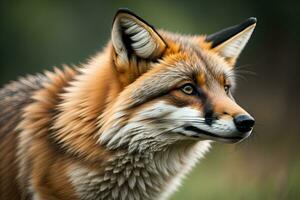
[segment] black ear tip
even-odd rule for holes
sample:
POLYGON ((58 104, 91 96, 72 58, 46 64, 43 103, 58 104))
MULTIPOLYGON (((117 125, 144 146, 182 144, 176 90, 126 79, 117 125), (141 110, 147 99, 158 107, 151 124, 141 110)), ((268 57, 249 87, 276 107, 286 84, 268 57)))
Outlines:
POLYGON ((243 22, 235 26, 238 27, 239 27, 240 31, 243 30, 248 27, 253 25, 257 23, 257 19, 255 17, 251 17, 247 19, 243 22))
POLYGON ((124 13, 132 15, 135 15, 130 9, 126 8, 119 8, 116 13, 116 15, 121 14, 119 13, 124 13))
POLYGON ((246 20, 246 22, 250 25, 258 23, 257 22, 257 18, 255 17, 251 17, 246 20))
POLYGON ((127 8, 119 8, 116 13, 114 17, 113 22, 113 24, 116 19, 118 15, 119 17, 119 14, 128 14, 134 16, 136 16, 136 14, 132 12, 132 11, 127 8))

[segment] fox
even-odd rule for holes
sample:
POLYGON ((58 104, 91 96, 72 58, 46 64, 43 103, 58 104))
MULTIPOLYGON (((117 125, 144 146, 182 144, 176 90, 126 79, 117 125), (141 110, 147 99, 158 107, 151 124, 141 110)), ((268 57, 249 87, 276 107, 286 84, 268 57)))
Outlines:
POLYGON ((251 115, 236 103, 232 95, 235 84, 235 67, 237 59, 253 32, 257 22, 256 18, 252 17, 237 25, 229 27, 210 35, 187 35, 156 29, 139 16, 127 9, 119 9, 115 15, 111 30, 111 38, 104 49, 79 66, 64 66, 39 74, 25 76, 5 85, 0 91, 0 200, 108 200, 112 199, 129 200, 161 200, 168 199, 181 183, 183 178, 209 150, 213 142, 230 143, 238 143, 249 137, 254 127, 255 121, 251 115))

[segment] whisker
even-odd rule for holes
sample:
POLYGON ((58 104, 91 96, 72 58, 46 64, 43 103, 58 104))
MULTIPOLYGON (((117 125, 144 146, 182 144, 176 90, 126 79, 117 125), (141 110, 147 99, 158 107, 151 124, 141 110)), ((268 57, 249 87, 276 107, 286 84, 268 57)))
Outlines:
POLYGON ((247 70, 240 70, 235 72, 237 73, 235 74, 245 75, 243 74, 248 75, 257 76, 259 75, 255 72, 247 70))
POLYGON ((235 66, 235 69, 233 70, 238 70, 242 69, 253 66, 250 64, 243 64, 245 65, 241 65, 235 66))
POLYGON ((239 74, 234 74, 236 75, 230 75, 233 77, 238 80, 245 80, 246 81, 247 80, 246 77, 243 76, 239 74))

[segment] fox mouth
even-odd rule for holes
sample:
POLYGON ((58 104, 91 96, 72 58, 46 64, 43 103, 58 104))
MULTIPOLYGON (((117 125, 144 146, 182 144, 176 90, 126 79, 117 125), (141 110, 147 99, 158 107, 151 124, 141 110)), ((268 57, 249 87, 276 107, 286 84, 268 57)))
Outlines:
POLYGON ((233 143, 238 142, 244 139, 250 135, 250 131, 246 133, 241 134, 237 136, 230 136, 226 137, 218 135, 215 134, 204 130, 202 130, 194 126, 188 126, 184 127, 185 130, 190 131, 197 133, 198 134, 192 136, 195 137, 199 138, 204 135, 208 137, 209 139, 218 140, 220 141, 233 143))

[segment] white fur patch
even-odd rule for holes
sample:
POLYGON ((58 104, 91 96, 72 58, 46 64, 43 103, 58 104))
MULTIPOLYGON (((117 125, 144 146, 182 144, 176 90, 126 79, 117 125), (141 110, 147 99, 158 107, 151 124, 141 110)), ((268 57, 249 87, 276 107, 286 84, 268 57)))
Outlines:
POLYGON ((38 197, 40 196, 36 193, 34 193, 32 199, 33 200, 40 200, 42 199, 38 197))
POLYGON ((147 58, 150 57, 156 48, 156 46, 155 42, 148 31, 137 23, 132 20, 128 18, 122 18, 121 20, 120 18, 121 27, 122 25, 125 29, 125 33, 129 35, 132 41, 131 45, 136 54, 143 58, 147 58))
POLYGON ((180 145, 165 150, 165 151, 153 153, 137 154, 118 153, 111 158, 105 167, 104 174, 99 174, 95 171, 91 171, 83 166, 72 166, 69 170, 69 178, 74 187, 79 198, 83 200, 94 200, 98 199, 107 200, 115 199, 130 200, 137 200, 141 199, 145 200, 166 199, 180 184, 180 182, 183 177, 208 150, 210 146, 209 141, 202 141, 190 146, 180 145))
MULTIPOLYGON (((182 135, 199 137, 201 139, 212 139, 201 132, 197 133, 193 131, 184 129, 188 126, 192 126, 204 131, 214 134, 221 137, 229 137, 234 136, 239 133, 236 128, 232 119, 225 120, 223 119, 215 120, 211 126, 207 124, 202 116, 203 114, 198 110, 188 107, 179 108, 161 101, 134 114, 134 116, 126 122, 117 122, 123 124, 123 126, 117 125, 113 126, 100 135, 99 142, 106 145, 110 149, 126 148, 130 152, 159 151, 165 147, 183 139, 182 135)), ((127 115, 124 112, 121 116, 127 115)))

